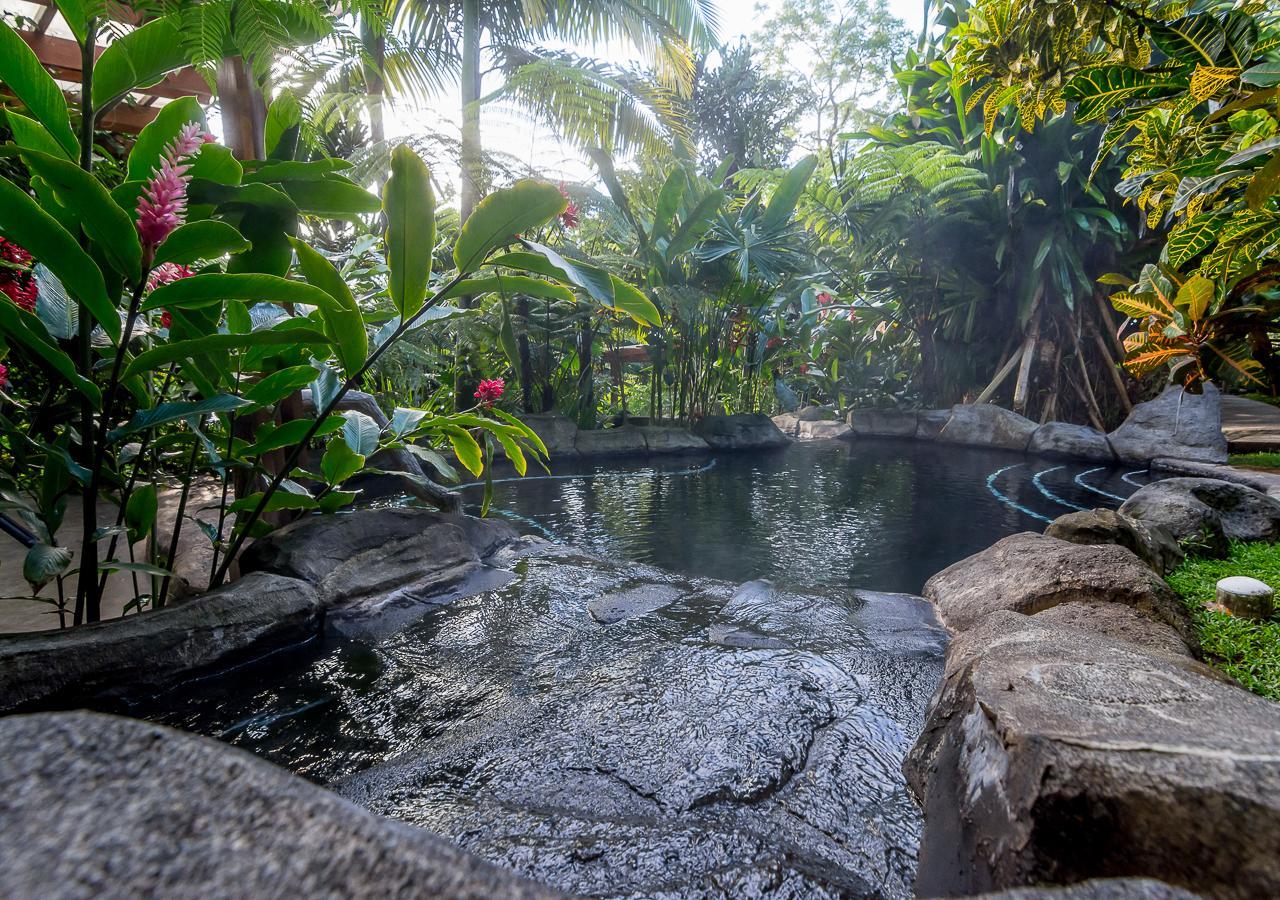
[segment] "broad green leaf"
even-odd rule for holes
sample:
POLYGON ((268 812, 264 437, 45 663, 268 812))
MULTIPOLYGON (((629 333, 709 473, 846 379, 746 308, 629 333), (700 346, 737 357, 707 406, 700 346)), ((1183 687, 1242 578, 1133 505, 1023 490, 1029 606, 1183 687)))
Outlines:
POLYGON ((415 457, 433 467, 437 475, 443 480, 451 484, 457 484, 461 479, 456 470, 440 453, 430 448, 414 444, 407 444, 406 449, 415 457))
MULTIPOLYGON (((544 259, 545 266, 540 267, 524 266, 530 270, 549 275, 559 280, 568 282, 585 291, 598 303, 604 306, 611 306, 613 302, 613 282, 609 273, 595 266, 568 259, 556 251, 537 242, 525 240, 522 244, 544 259)), ((525 260, 531 254, 511 253, 498 258, 493 264, 500 264, 501 260, 525 260)))
POLYGON ((1078 102, 1076 116, 1077 122, 1084 123, 1101 119, 1114 107, 1132 100, 1168 97, 1185 90, 1187 86, 1187 77, 1176 72, 1143 72, 1121 64, 1088 69, 1071 79, 1064 89, 1064 98, 1078 102))
POLYGON ((1179 289, 1175 299, 1175 306, 1186 310, 1188 317, 1194 322, 1199 321, 1209 309, 1215 296, 1215 290, 1213 282, 1201 275, 1197 274, 1186 280, 1179 289))
POLYGON ((5 112, 12 133, 14 143, 20 148, 42 152, 63 159, 67 159, 66 151, 43 125, 8 108, 5 112))
POLYGON ((687 185, 688 179, 683 169, 677 166, 670 173, 661 190, 656 204, 652 228, 652 235, 654 242, 670 236, 679 204, 687 185))
POLYGON ((343 438, 352 451, 364 457, 372 456, 377 450, 382 430, 376 421, 366 414, 355 410, 348 410, 342 414, 345 419, 343 430, 343 438))
POLYGON ((527 440, 531 442, 544 457, 548 456, 548 450, 540 436, 528 425, 509 413, 496 407, 489 412, 499 418, 522 433, 527 440))
POLYGON ((98 571, 126 571, 155 576, 163 578, 172 576, 173 572, 162 567, 146 563, 117 560, 107 560, 99 563, 98 571))
POLYGON ((78 336, 78 308, 74 301, 69 297, 60 282, 43 264, 37 263, 33 269, 33 274, 38 290, 35 314, 51 337, 61 340, 72 340, 78 336))
POLYGON ((286 181, 278 185, 293 201, 302 213, 328 218, 357 219, 361 216, 376 213, 381 209, 381 203, 375 195, 352 183, 338 178, 330 178, 320 181, 286 181))
POLYGON ((188 174, 193 180, 200 179, 210 183, 234 188, 240 184, 243 171, 241 164, 234 157, 228 148, 214 143, 205 143, 191 162, 188 174))
POLYGON ((24 151, 20 156, 31 171, 41 177, 54 191, 60 203, 74 211, 86 233, 103 251, 113 267, 134 285, 141 279, 141 261, 142 249, 132 215, 116 205, 111 195, 97 178, 70 161, 35 151, 24 151))
POLYGON ((495 192, 481 201, 461 229, 454 251, 455 264, 461 274, 473 272, 495 248, 515 240, 526 231, 538 228, 563 212, 567 202, 554 185, 526 178, 509 188, 495 192))
POLYGON ((119 101, 132 90, 157 84, 170 72, 188 64, 187 52, 178 25, 180 16, 172 14, 158 17, 116 38, 102 53, 94 70, 92 97, 94 108, 101 110, 119 101))
POLYGON ((144 374, 171 363, 231 351, 263 346, 322 345, 331 343, 328 336, 312 328, 294 328, 290 329, 267 329, 245 333, 218 333, 194 339, 161 344, 138 355, 125 369, 125 377, 144 374))
POLYGON ((1245 196, 1248 207, 1252 210, 1260 210, 1270 198, 1280 192, 1280 152, 1277 152, 1253 177, 1246 189, 1245 196))
POLYGON ((483 453, 479 444, 471 434, 463 428, 455 425, 444 425, 441 429, 448 438, 456 456, 461 464, 476 477, 480 476, 484 472, 483 453))
POLYGON ((319 509, 326 514, 331 514, 354 502, 359 495, 359 491, 352 491, 330 490, 319 499, 319 509))
POLYGON ((1223 227, 1225 219, 1211 214, 1201 214, 1187 221, 1170 234, 1167 244, 1168 262, 1174 269, 1181 270, 1192 260, 1209 247, 1223 227))
POLYGON ((348 374, 355 373, 364 363, 368 356, 368 336, 361 311, 345 281, 332 263, 304 242, 291 237, 290 241, 297 255, 300 269, 309 283, 324 292, 331 300, 321 308, 325 331, 337 346, 339 359, 348 374))
POLYGON ((0 303, 0 333, 7 339, 19 343, 37 356, 74 388, 92 401, 95 407, 101 406, 101 393, 96 385, 79 374, 71 357, 60 348, 48 340, 38 318, 22 310, 14 304, 5 301, 0 303))
POLYGON ((146 538, 153 530, 158 512, 158 501, 155 483, 148 483, 133 490, 125 506, 125 519, 130 543, 135 543, 146 538))
MULTIPOLYGON (((313 424, 312 420, 296 419, 279 424, 267 423, 256 432, 254 442, 242 451, 242 456, 246 458, 254 458, 277 449, 292 447, 302 441, 313 424)), ((341 416, 331 415, 317 429, 314 437, 322 437, 340 430, 346 422, 341 416)))
POLYGON ((244 391, 243 396, 255 404, 268 406, 308 386, 315 377, 315 369, 309 365, 304 365, 283 369, 268 375, 244 391))
POLYGON ((289 181, 320 181, 329 175, 353 167, 350 162, 336 158, 325 158, 313 160, 284 160, 263 162, 244 174, 242 183, 273 183, 289 181))
POLYGON ((428 411, 416 409, 398 407, 394 409, 388 428, 391 434, 398 439, 414 429, 429 415, 428 411))
MULTIPOLYGON (((312 496, 281 490, 276 490, 267 501, 262 512, 268 513, 286 510, 309 510, 318 508, 318 503, 312 496)), ((256 509, 264 496, 263 492, 257 492, 234 502, 229 508, 232 513, 249 512, 256 509)))
POLYGON ((0 80, 23 104, 56 141, 67 159, 74 160, 79 157, 79 143, 70 125, 65 97, 55 81, 46 71, 33 51, 9 25, 0 20, 0 80))
POLYGON ((614 288, 615 302, 610 308, 618 312, 624 313, 634 319, 638 324, 655 327, 661 325, 661 316, 656 306, 638 289, 624 280, 614 277, 614 288))
POLYGON ((358 473, 364 466, 366 457, 351 448, 347 440, 333 440, 329 444, 321 460, 321 474, 328 485, 339 485, 358 473))
POLYGON ((1261 87, 1269 87, 1280 84, 1280 60, 1271 62, 1263 62, 1244 71, 1240 79, 1246 83, 1261 87))
POLYGON ((521 371, 519 347, 508 306, 508 302, 505 298, 500 300, 501 314, 501 323, 499 333, 499 342, 502 350, 512 370, 519 378, 521 371))
POLYGON ((139 134, 129 154, 126 181, 148 181, 160 163, 166 148, 188 123, 199 122, 204 129, 206 121, 203 109, 195 97, 182 97, 174 100, 165 105, 156 116, 139 134))
POLYGON ((202 260, 209 261, 218 259, 225 255, 238 253, 248 249, 250 245, 235 228, 225 222, 211 219, 186 223, 175 229, 156 251, 155 266, 165 263, 188 264, 202 260))
POLYGON ((323 308, 336 308, 336 301, 324 290, 313 285, 273 275, 241 273, 233 274, 209 273, 175 281, 154 290, 143 303, 142 310, 167 309, 195 309, 218 304, 225 300, 240 300, 252 303, 302 304, 323 308))
POLYGON ((302 121, 302 109, 297 97, 290 91, 284 90, 271 103, 267 112, 264 131, 264 146, 269 157, 276 159, 294 159, 294 148, 281 147, 281 142, 289 131, 298 127, 302 121))
POLYGON ((491 434, 495 436, 503 448, 505 454, 511 462, 517 474, 523 477, 527 471, 527 460, 518 442, 507 432, 489 428, 491 434))
POLYGON ((89 0, 55 0, 55 3, 65 22, 77 42, 84 45, 87 35, 88 21, 92 13, 97 11, 98 7, 89 0))
POLYGON ((23 577, 36 593, 56 577, 65 573, 72 560, 72 552, 68 548, 51 546, 45 543, 38 543, 31 547, 25 555, 23 565, 23 577))
POLYGON ((438 300, 442 301, 450 298, 495 293, 507 296, 523 295, 573 303, 576 299, 571 290, 561 284, 518 275, 495 274, 472 279, 466 279, 458 283, 451 289, 440 294, 438 300))
POLYGON ((430 276, 435 237, 435 199, 429 172, 425 164, 407 145, 400 145, 391 152, 391 174, 383 190, 383 210, 387 223, 385 238, 387 267, 389 271, 388 292, 394 306, 403 321, 411 318, 423 305, 430 276))
POLYGON ((673 235, 666 249, 666 258, 670 261, 692 248, 706 232, 725 199, 724 193, 719 190, 713 190, 703 197, 673 235))
POLYGON ((215 413, 229 412, 250 405, 249 401, 237 396, 226 394, 221 394, 204 400, 196 401, 179 401, 163 403, 155 407, 137 412, 125 427, 114 429, 108 433, 108 442, 115 442, 124 437, 179 420, 194 417, 201 417, 215 413))
POLYGON ((1185 16, 1167 24, 1153 21, 1148 22, 1153 42, 1164 52, 1174 58, 1210 66, 1215 65, 1226 44, 1226 32, 1211 14, 1194 14, 1185 16))
POLYGON ((801 195, 817 167, 818 159, 816 155, 809 155, 790 169, 773 193, 759 226, 762 231, 774 231, 785 227, 789 222, 801 195))
POLYGON ((102 273, 92 259, 69 233, 28 195, 6 179, 0 178, 0 234, 22 246, 55 274, 74 298, 84 304, 114 342, 119 340, 121 331, 120 317, 115 306, 108 297, 102 273))

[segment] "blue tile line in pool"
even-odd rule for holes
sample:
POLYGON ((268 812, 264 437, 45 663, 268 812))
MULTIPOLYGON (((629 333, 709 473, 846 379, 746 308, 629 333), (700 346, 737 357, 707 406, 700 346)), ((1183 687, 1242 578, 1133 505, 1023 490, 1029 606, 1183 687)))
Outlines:
MULTIPOLYGON (((1051 523, 1053 519, 1026 507, 998 489, 996 482, 999 477, 1008 471, 1022 467, 1026 463, 1019 463, 1004 467, 990 474, 986 483, 989 492, 1004 505, 1041 522, 1051 523)), ((1086 507, 1067 501, 1046 487, 1043 482, 1043 476, 1064 469, 1064 466, 1055 466, 1033 474, 1032 482, 1042 496, 1051 501, 1072 510, 1084 510, 1086 507)), ((1125 498, 1095 487, 1084 481, 1085 476, 1106 470, 1103 466, 1079 474, 1073 479, 1076 484, 1089 491, 1119 502, 1124 502, 1125 498)), ((1149 474, 1149 468, 1127 473, 1121 476, 1123 481, 1135 487, 1143 486, 1132 480, 1133 476, 1149 474)))

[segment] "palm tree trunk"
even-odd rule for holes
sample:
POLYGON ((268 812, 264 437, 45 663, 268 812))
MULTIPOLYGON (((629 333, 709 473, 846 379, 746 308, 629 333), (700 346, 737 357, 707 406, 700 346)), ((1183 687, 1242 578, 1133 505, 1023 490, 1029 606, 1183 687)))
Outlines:
POLYGON ((371 140, 377 145, 385 140, 384 106, 385 86, 382 73, 385 61, 386 40, 384 34, 378 33, 366 17, 361 20, 361 41, 371 61, 364 66, 365 88, 368 98, 368 107, 371 140))
POLYGON ((480 66, 480 0, 463 0, 462 54, 460 79, 462 103, 460 215, 464 222, 480 200, 481 162, 480 110, 479 105, 481 83, 480 66))

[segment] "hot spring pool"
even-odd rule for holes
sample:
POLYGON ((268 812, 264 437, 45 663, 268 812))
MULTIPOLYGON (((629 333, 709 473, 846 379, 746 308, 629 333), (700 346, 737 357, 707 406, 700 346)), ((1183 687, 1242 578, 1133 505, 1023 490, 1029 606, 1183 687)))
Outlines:
POLYGON ((916 593, 932 573, 1010 533, 1035 528, 1071 509, 1116 504, 1148 479, 1146 473, 930 444, 867 441, 802 444, 776 453, 558 467, 552 476, 497 483, 493 514, 571 547, 510 561, 468 597, 395 610, 394 628, 386 616, 332 616, 324 637, 223 673, 203 676, 153 698, 135 698, 127 712, 225 740, 332 788, 370 809, 435 831, 484 857, 569 891, 595 896, 692 897, 910 896, 921 820, 899 771, 941 672, 945 638, 925 604, 892 592, 916 593), (588 604, 601 597, 640 598, 644 612, 606 621, 588 614, 588 604))

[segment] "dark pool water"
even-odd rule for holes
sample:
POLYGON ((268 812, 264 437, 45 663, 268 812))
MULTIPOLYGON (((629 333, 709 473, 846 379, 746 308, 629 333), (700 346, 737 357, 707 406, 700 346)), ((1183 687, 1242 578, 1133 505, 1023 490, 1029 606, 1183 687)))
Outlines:
POLYGON ((604 897, 910 897, 921 819, 899 772, 940 674, 946 637, 923 602, 889 592, 917 593, 930 574, 1008 534, 1034 528, 1072 508, 1116 504, 1148 479, 1146 474, 939 445, 868 441, 798 445, 776 453, 556 468, 553 476, 498 483, 494 513, 568 547, 505 561, 463 600, 394 609, 394 629, 385 610, 334 614, 322 640, 137 701, 129 712, 229 742, 331 787, 365 807, 439 833, 485 858, 571 892, 604 897), (633 613, 604 621, 589 610, 603 598, 622 606, 656 597, 633 613))
MULTIPOLYGON (((553 475, 515 479, 495 485, 494 511, 525 531, 602 553, 688 573, 738 582, 763 577, 803 587, 850 587, 917 594, 931 575, 1005 536, 1023 530, 1041 531, 1055 517, 1081 508, 1115 507, 1150 479, 1144 469, 1112 468, 946 445, 884 440, 809 442, 767 455, 745 454, 645 463, 600 462, 555 468, 553 475)), ((478 499, 479 489, 470 489, 468 499, 478 499)))

